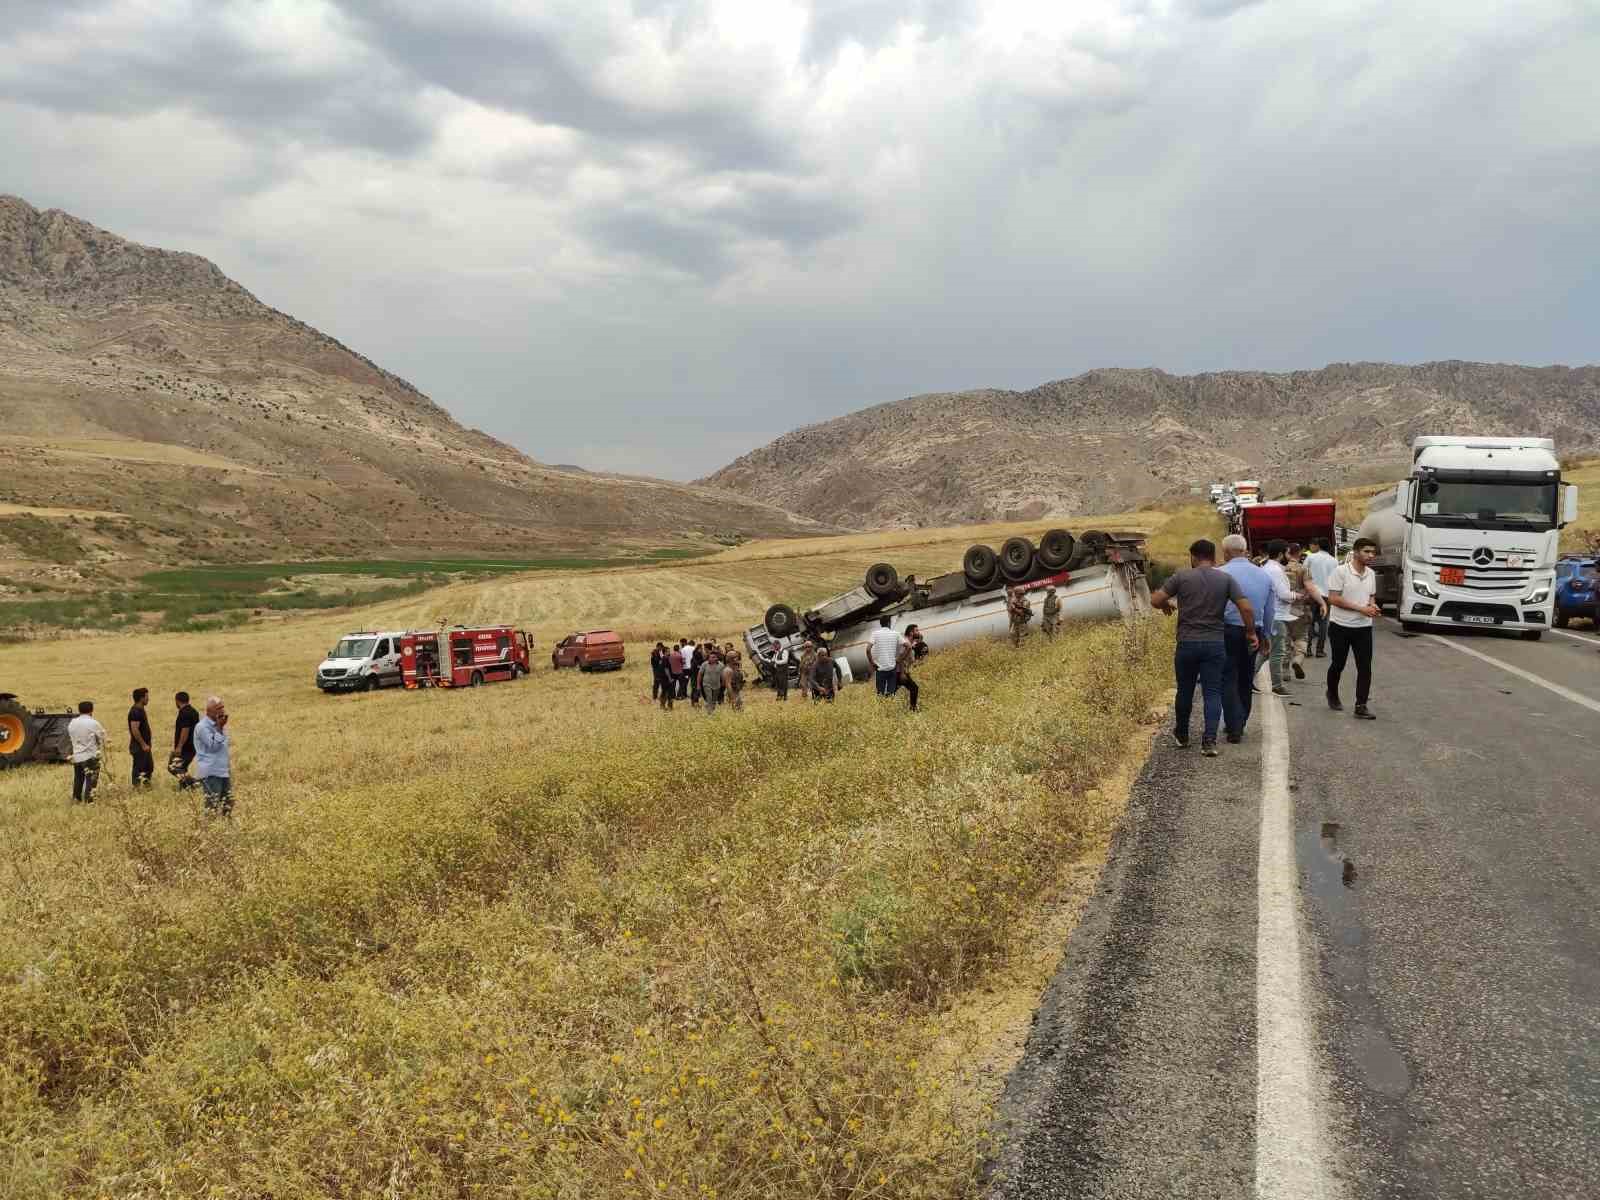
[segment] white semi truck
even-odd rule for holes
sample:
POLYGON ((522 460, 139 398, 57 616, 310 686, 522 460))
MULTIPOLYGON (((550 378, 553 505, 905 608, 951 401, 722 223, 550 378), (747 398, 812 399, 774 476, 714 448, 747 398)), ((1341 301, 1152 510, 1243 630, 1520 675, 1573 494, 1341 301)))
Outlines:
POLYGON ((1237 506, 1243 508, 1260 502, 1261 486, 1258 480, 1240 480, 1233 483, 1232 490, 1237 506))
POLYGON ((747 630, 744 644, 763 679, 772 680, 774 655, 781 646, 796 651, 807 638, 825 644, 846 681, 870 678, 867 641, 885 615, 897 633, 917 624, 932 651, 980 638, 1002 636, 1008 631, 1007 590, 1020 585, 1029 598, 1037 621, 1046 589, 1054 585, 1061 603, 1063 620, 1129 618, 1151 612, 1141 535, 1088 532, 1077 538, 1065 530, 1050 530, 1036 546, 1026 537, 1009 538, 997 552, 985 544, 968 548, 961 569, 920 583, 913 575, 903 580, 889 563, 870 566, 863 584, 800 613, 785 604, 773 604, 762 623, 747 630))
POLYGON ((1519 631, 1525 639, 1537 640, 1552 623, 1560 528, 1577 518, 1577 488, 1563 482, 1552 439, 1532 437, 1419 436, 1412 442, 1413 466, 1409 477, 1374 498, 1357 536, 1373 539, 1380 549, 1378 604, 1392 607, 1407 630, 1443 625, 1470 625, 1519 631))

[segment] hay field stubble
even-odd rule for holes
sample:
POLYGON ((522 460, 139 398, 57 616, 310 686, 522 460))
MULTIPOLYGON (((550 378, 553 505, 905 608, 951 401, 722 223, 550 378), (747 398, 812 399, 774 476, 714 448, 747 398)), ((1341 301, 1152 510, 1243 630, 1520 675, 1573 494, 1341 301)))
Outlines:
MULTIPOLYGON (((1131 740, 1165 691, 1171 627, 1078 626, 1052 645, 978 645, 936 657, 922 672, 927 710, 915 717, 856 686, 831 707, 782 706, 758 691, 743 714, 662 713, 649 703, 644 654, 619 675, 551 674, 474 691, 323 697, 310 686, 314 664, 339 631, 433 618, 527 620, 546 649, 553 634, 605 623, 641 634, 735 633, 774 598, 802 602, 854 581, 864 556, 822 544, 803 557, 489 580, 342 617, 320 616, 213 634, 83 639, 6 648, 5 683, 32 701, 94 695, 116 748, 126 686, 149 684, 160 738, 174 688, 225 692, 231 705, 239 809, 231 826, 206 821, 168 786, 130 797, 123 752, 110 756, 101 804, 73 809, 63 768, 39 767, 0 776, 0 1116, 0 1193, 9 1197, 636 1196, 970 1196, 990 1130, 964 1079, 967 1047, 987 1037, 969 1002, 1006 969, 1065 879, 1102 851, 1108 818, 1097 785, 1126 765, 1131 740)), ((905 569, 949 570, 953 553, 942 543, 885 555, 905 569)))

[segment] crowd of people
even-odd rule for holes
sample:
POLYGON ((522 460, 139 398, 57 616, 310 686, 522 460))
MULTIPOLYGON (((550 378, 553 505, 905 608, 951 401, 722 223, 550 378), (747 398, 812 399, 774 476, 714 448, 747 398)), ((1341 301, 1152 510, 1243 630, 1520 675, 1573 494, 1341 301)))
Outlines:
POLYGON ((1329 709, 1342 712, 1341 681, 1349 658, 1356 663, 1355 718, 1375 721, 1370 705, 1376 577, 1371 565, 1378 548, 1370 539, 1358 538, 1345 562, 1339 562, 1324 539, 1313 540, 1309 555, 1297 544, 1274 539, 1253 562, 1244 536, 1232 534, 1222 540, 1223 565, 1217 566, 1217 546, 1206 538, 1190 546, 1190 566, 1171 574, 1151 596, 1154 607, 1177 617, 1175 740, 1179 747, 1189 747, 1194 690, 1199 686, 1203 699, 1202 754, 1216 757, 1219 730, 1229 743, 1242 742, 1252 713, 1258 670, 1266 659, 1272 693, 1290 696, 1290 678, 1304 681, 1306 657, 1330 657, 1323 688, 1329 709))
MULTIPOLYGON (((719 645, 714 640, 681 638, 671 644, 659 640, 651 651, 652 700, 666 711, 683 701, 711 716, 720 708, 742 711, 748 678, 743 654, 730 641, 719 645)), ((843 671, 825 639, 808 637, 794 647, 781 643, 770 661, 769 679, 777 700, 787 702, 792 687, 797 687, 802 698, 832 704, 843 682, 843 671)), ((928 655, 928 646, 917 625, 908 626, 903 635, 894 632, 885 616, 869 642, 868 659, 874 671, 879 696, 891 697, 904 689, 912 712, 918 709, 920 689, 914 675, 915 665, 928 655)))
MULTIPOLYGON (((231 782, 231 747, 226 706, 220 696, 207 698, 203 716, 192 704, 188 692, 178 691, 174 697, 176 711, 172 747, 165 764, 179 791, 197 787, 202 791, 205 811, 230 816, 233 805, 231 782)), ((109 745, 108 732, 95 716, 94 701, 84 699, 67 727, 73 770, 73 803, 92 803, 109 745)), ((148 711, 149 689, 143 686, 133 690, 127 717, 132 791, 152 788, 155 769, 153 734, 148 711)))

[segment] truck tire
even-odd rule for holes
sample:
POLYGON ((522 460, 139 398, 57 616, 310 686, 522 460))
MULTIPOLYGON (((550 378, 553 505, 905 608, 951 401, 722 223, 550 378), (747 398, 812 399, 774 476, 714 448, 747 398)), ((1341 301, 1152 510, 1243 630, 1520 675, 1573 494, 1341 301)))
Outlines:
POLYGON ((975 590, 983 590, 992 585, 999 569, 998 558, 992 548, 983 544, 976 544, 968 548, 964 556, 962 570, 969 584, 975 590))
POLYGON ((783 604, 774 604, 766 611, 763 624, 768 633, 775 638, 785 638, 800 631, 800 623, 798 615, 790 606, 783 604))
POLYGON ((483 685, 484 681, 484 677, 482 671, 473 671, 470 677, 470 686, 475 688, 483 685))
POLYGON ((1554 617, 1554 628, 1563 629, 1568 627, 1570 623, 1570 617, 1562 612, 1557 611, 1554 617))
POLYGON ((1026 537, 1016 536, 1007 539, 1002 545, 999 555, 999 560, 1001 572, 1009 582, 1016 583, 1024 581, 1033 573, 1035 562, 1035 549, 1032 542, 1026 537))
POLYGON ((32 761, 36 739, 33 724, 29 713, 21 704, 13 700, 0 700, 0 769, 32 761))
POLYGON ((1041 564, 1052 570, 1059 570, 1067 566, 1074 554, 1076 543, 1072 533, 1063 529, 1053 529, 1046 532, 1041 538, 1036 553, 1041 564))
POLYGON ((899 594, 899 580, 897 571, 891 564, 880 562, 869 567, 865 576, 864 585, 869 594, 879 599, 891 598, 899 594))

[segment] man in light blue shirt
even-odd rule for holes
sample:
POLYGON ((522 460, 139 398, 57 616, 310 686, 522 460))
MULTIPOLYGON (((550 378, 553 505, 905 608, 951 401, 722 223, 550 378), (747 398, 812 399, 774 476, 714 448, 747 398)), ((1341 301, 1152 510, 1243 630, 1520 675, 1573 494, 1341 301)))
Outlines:
POLYGON ((1248 544, 1243 536, 1235 534, 1224 538, 1222 545, 1225 561, 1222 570, 1232 575, 1247 599, 1256 624, 1256 628, 1246 629, 1238 607, 1230 601, 1224 615, 1224 632, 1227 660, 1224 682, 1224 722, 1226 738, 1231 744, 1241 741, 1253 707, 1253 684, 1258 646, 1269 643, 1275 615, 1276 595, 1270 576, 1248 560, 1248 544))
MULTIPOLYGON (((1316 550, 1305 559, 1305 566, 1320 596, 1326 597, 1328 593, 1328 582, 1339 564, 1337 559, 1329 553, 1326 539, 1319 538, 1312 540, 1316 550)), ((1305 653, 1319 657, 1325 657, 1329 622, 1328 605, 1324 603, 1311 608, 1305 653)))
POLYGON ((205 714, 195 729, 193 743, 196 751, 194 773, 203 791, 205 809, 209 812, 219 812, 224 816, 230 816, 232 807, 231 786, 230 743, 226 729, 228 718, 225 705, 220 697, 212 696, 206 701, 205 714))

